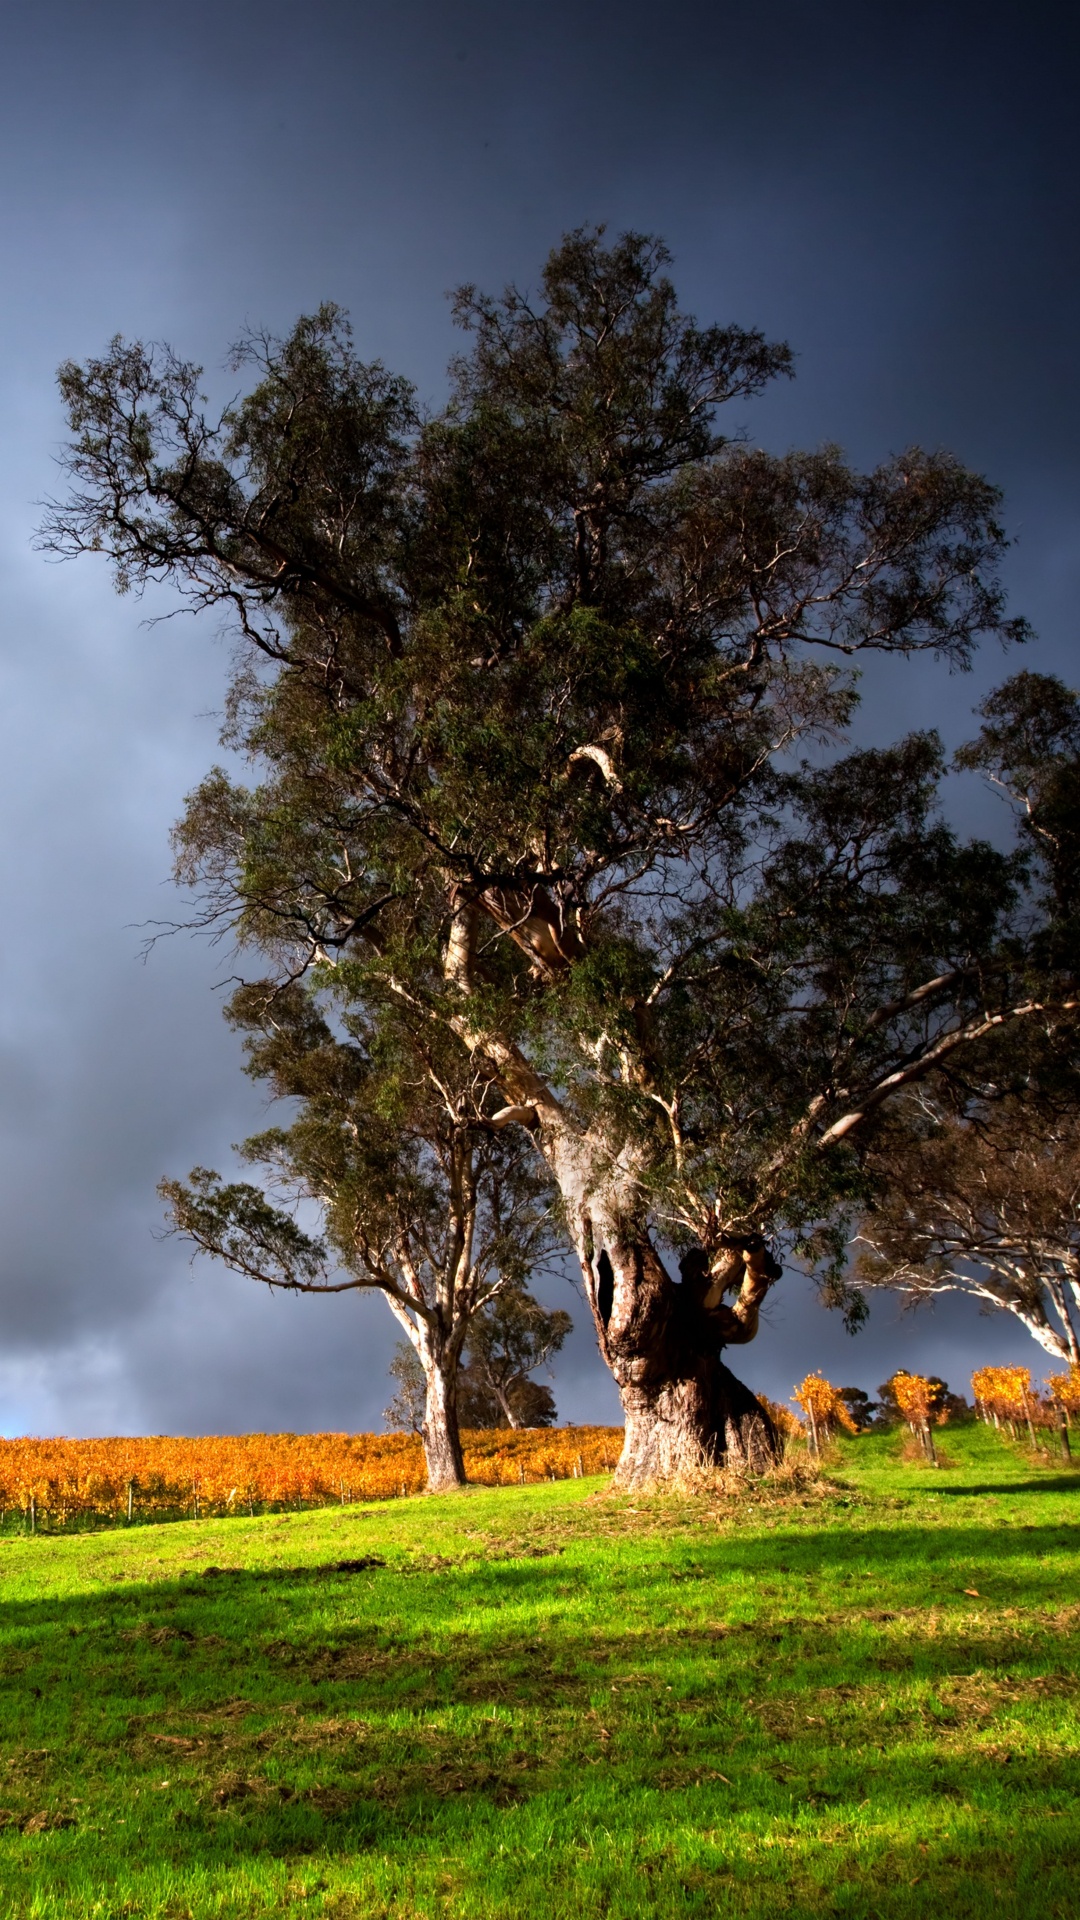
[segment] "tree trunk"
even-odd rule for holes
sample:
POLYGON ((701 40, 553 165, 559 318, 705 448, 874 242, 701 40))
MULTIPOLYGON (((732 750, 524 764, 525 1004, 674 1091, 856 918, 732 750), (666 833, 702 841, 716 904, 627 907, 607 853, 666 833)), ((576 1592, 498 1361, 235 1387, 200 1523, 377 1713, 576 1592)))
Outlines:
POLYGON ((694 1477, 704 1467, 725 1465, 758 1472, 780 1461, 783 1447, 773 1422, 754 1396, 732 1375, 719 1357, 723 1348, 755 1338, 761 1300, 780 1272, 755 1234, 728 1241, 710 1263, 701 1249, 683 1259, 683 1284, 676 1285, 656 1254, 641 1214, 641 1183, 632 1148, 623 1149, 602 1131, 578 1132, 520 1054, 462 1024, 462 1035, 498 1065, 505 1096, 531 1114, 534 1137, 559 1187, 567 1224, 580 1264, 601 1352, 619 1387, 625 1418, 625 1442, 615 1475, 616 1485, 628 1488, 694 1477), (736 1298, 727 1306, 723 1294, 735 1292, 736 1298))
POLYGON ((618 1384, 625 1417, 625 1440, 614 1483, 625 1489, 690 1480, 708 1468, 727 1467, 757 1473, 777 1464, 783 1450, 768 1413, 720 1359, 725 1344, 754 1337, 757 1308, 744 1326, 723 1303, 700 1253, 684 1259, 682 1284, 674 1284, 643 1231, 627 1235, 619 1223, 606 1230, 601 1248, 586 1244, 582 1266, 602 1352, 618 1384))
POLYGON ((425 1410, 422 1435, 430 1493, 453 1490, 467 1485, 457 1415, 457 1353, 450 1359, 430 1360, 425 1364, 426 1387, 425 1410))
POLYGON ((506 1390, 489 1377, 492 1393, 507 1422, 508 1428, 512 1430, 521 1430, 522 1424, 515 1414, 508 1397, 506 1390))
POLYGON ((625 1418, 625 1442, 615 1475, 616 1485, 629 1488, 674 1481, 691 1481, 705 1468, 726 1466, 749 1472, 763 1472, 777 1463, 780 1447, 773 1423, 756 1398, 724 1365, 718 1352, 698 1354, 687 1371, 673 1370, 662 1378, 655 1369, 649 1379, 620 1386, 625 1418))

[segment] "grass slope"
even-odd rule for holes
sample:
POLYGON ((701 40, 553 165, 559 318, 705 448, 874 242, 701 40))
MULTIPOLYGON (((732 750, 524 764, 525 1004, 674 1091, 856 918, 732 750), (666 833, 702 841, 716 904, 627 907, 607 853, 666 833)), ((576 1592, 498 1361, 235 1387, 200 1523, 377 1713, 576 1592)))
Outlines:
POLYGON ((981 1428, 948 1434, 953 1466, 938 1473, 899 1464, 895 1440, 867 1436, 842 1448, 839 1492, 686 1503, 604 1496, 591 1481, 395 1502, 375 1509, 137 1528, 106 1535, 26 1539, 0 1544, 0 1911, 15 1916, 319 1915, 384 1920, 451 1914, 463 1920, 637 1920, 644 1915, 1025 1916, 1077 1913, 1080 1767, 1076 1754, 1080 1607, 1076 1523, 1080 1477, 1035 1467, 981 1428), (335 1570, 374 1555, 385 1565, 335 1570))

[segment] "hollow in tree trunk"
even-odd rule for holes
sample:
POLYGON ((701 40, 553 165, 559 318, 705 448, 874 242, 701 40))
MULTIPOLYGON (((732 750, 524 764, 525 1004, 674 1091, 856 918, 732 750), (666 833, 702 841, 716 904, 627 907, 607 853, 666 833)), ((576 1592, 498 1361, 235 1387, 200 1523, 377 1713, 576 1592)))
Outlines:
POLYGON ((674 1284, 647 1237, 639 1232, 630 1236, 608 1229, 601 1247, 582 1263, 602 1350, 619 1387, 625 1416, 625 1440, 614 1482, 624 1488, 691 1479, 712 1466, 759 1473, 777 1464, 783 1448, 769 1413, 723 1362, 721 1354, 728 1345, 745 1343, 756 1334, 759 1303, 779 1272, 758 1236, 747 1236, 747 1246, 736 1246, 711 1267, 697 1251, 683 1259, 681 1285, 674 1284), (723 1302, 734 1285, 738 1295, 732 1307, 723 1302))

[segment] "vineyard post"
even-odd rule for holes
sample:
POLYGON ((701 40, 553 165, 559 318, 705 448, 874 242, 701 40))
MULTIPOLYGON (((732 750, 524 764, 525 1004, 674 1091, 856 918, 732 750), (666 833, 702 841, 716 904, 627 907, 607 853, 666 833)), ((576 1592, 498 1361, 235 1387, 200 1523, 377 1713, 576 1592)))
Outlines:
POLYGON ((1021 1385, 1021 1397, 1031 1445, 1034 1451, 1037 1445, 1031 1414, 1029 1397, 1025 1388, 1021 1385))
POLYGON ((193 1519, 197 1522, 199 1517, 198 1506, 198 1487, 197 1478, 192 1482, 193 1494, 193 1519))
POLYGON ((134 1482, 130 1478, 127 1483, 127 1521, 129 1525, 132 1523, 133 1515, 133 1504, 134 1482))
POLYGON ((925 1454, 930 1464, 937 1466, 938 1462, 929 1418, 925 1418, 923 1424, 922 1435, 925 1454))
POLYGON ((814 1411, 812 1404, 807 1408, 810 1428, 810 1451, 813 1457, 820 1458, 820 1448, 814 1411))
POLYGON ((32 1535, 36 1532, 36 1497, 31 1493, 29 1503, 29 1530, 32 1535))
POLYGON ((1067 1410, 1063 1404, 1059 1403, 1057 1408, 1060 1452, 1063 1461, 1071 1462, 1071 1450, 1068 1425, 1068 1417, 1067 1410))

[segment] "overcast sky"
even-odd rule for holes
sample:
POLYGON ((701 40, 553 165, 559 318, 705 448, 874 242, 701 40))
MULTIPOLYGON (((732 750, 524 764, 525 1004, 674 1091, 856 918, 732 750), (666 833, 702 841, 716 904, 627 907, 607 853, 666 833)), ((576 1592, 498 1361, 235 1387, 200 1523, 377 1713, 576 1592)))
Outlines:
MULTIPOLYGON (((190 1432, 378 1426, 395 1328, 381 1299, 292 1300, 270 1295, 158 1238, 157 1178, 215 1164, 265 1115, 219 1012, 227 959, 182 936, 140 958, 143 924, 172 914, 167 833, 186 793, 214 757, 227 651, 213 629, 184 619, 146 630, 144 608, 114 596, 103 564, 49 565, 31 546, 63 428, 53 380, 58 362, 99 352, 114 333, 168 340, 220 385, 226 349, 247 322, 280 330, 325 298, 350 308, 361 352, 385 358, 437 403, 454 338, 444 295, 456 283, 530 283, 560 232, 589 220, 661 232, 672 246, 683 301, 703 319, 757 325, 795 346, 799 379, 745 413, 746 431, 774 447, 837 440, 864 463, 913 442, 950 447, 1005 488, 1013 600, 1040 634, 1030 663, 1074 676, 1079 491, 1076 40, 1065 7, 673 0, 473 0, 216 0, 215 6, 3 0, 0 16, 0 1023, 0 1432, 190 1432)), ((775 1290, 761 1337, 738 1361, 748 1382, 783 1399, 809 1365, 869 1389, 899 1365, 940 1372, 961 1388, 979 1361, 1042 1358, 1022 1330, 960 1303, 912 1320, 886 1301, 855 1341, 790 1277, 775 1290)), ((966 677, 898 664, 868 674, 864 739, 936 723, 954 744, 969 732, 971 702, 1009 668, 996 654, 966 677)), ((555 1379, 561 1415, 581 1421, 618 1416, 578 1305, 579 1329, 555 1379)), ((993 822, 978 787, 957 785, 951 805, 967 828, 993 822)))

